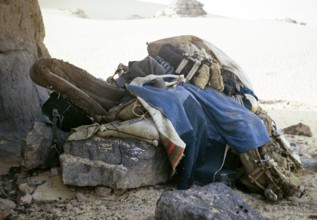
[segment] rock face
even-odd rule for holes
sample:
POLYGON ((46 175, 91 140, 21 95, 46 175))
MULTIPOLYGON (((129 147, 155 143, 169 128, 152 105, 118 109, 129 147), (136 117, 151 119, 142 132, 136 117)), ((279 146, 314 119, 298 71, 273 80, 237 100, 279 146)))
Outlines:
POLYGON ((0 34, 0 125, 0 155, 5 156, 9 152, 18 152, 20 145, 20 138, 24 136, 30 129, 34 120, 41 119, 42 115, 40 106, 48 97, 47 90, 36 86, 31 80, 29 76, 29 67, 39 58, 49 56, 48 52, 43 43, 44 35, 44 27, 40 10, 37 0, 2 0, 0 3, 0 25, 1 29, 0 34))
POLYGON ((169 7, 163 10, 156 13, 155 17, 165 17, 163 16, 172 17, 194 17, 203 16, 207 14, 204 10, 203 8, 203 4, 195 0, 176 0, 178 1, 173 1, 169 7))
POLYGON ((162 147, 155 147, 144 142, 129 139, 107 138, 102 138, 94 135, 91 139, 78 141, 72 141, 64 143, 64 154, 60 157, 61 163, 63 183, 78 186, 93 186, 102 185, 116 189, 125 189, 151 185, 166 182, 169 178, 171 170, 169 162, 166 153, 162 147))
POLYGON ((217 219, 221 220, 232 219, 266 219, 257 213, 233 191, 233 190, 222 183, 215 183, 200 187, 197 186, 187 190, 182 190, 168 191, 162 194, 157 204, 155 214, 155 219, 162 219, 166 220, 171 219, 175 220, 210 219, 217 219))

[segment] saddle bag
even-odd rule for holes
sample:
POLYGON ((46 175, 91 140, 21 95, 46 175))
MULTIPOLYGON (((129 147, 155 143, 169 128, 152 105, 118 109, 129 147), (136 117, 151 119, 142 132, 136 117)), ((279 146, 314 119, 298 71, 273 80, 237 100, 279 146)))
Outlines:
POLYGON ((50 121, 53 121, 53 118, 56 117, 58 118, 57 123, 58 127, 63 130, 66 131, 70 131, 71 128, 77 127, 83 125, 91 124, 93 121, 91 117, 80 108, 78 106, 66 99, 61 95, 53 91, 50 95, 49 99, 43 104, 42 109, 42 113, 48 117, 50 121), (52 113, 55 112, 54 114, 52 113))
POLYGON ((268 132, 271 137, 270 141, 265 145, 242 154, 239 155, 244 169, 244 174, 239 177, 241 181, 250 191, 257 192, 262 192, 268 200, 274 201, 291 196, 302 196, 303 190, 299 180, 295 173, 302 168, 302 164, 297 155, 291 152, 289 144, 283 135, 272 123, 272 120, 261 108, 257 113, 265 125, 268 132))

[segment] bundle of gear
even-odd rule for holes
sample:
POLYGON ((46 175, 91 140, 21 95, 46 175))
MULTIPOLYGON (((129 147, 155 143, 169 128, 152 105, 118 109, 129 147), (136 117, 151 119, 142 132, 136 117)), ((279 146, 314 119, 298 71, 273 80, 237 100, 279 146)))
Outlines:
POLYGON ((42 107, 43 112, 58 128, 73 131, 68 140, 76 140, 90 137, 91 135, 112 136, 123 138, 135 138, 166 149, 172 168, 172 175, 179 175, 179 188, 183 189, 195 184, 202 185, 225 178, 231 184, 238 181, 252 191, 261 193, 271 200, 277 200, 302 193, 298 179, 294 173, 303 167, 298 155, 291 152, 288 142, 269 116, 260 107, 250 82, 242 69, 224 53, 212 44, 195 36, 187 35, 157 40, 147 44, 148 54, 142 61, 131 61, 127 66, 120 63, 114 74, 105 81, 96 78, 84 70, 64 61, 52 58, 39 60, 31 67, 30 76, 34 82, 52 91, 51 96, 42 107), (231 170, 235 175, 229 175, 231 170))

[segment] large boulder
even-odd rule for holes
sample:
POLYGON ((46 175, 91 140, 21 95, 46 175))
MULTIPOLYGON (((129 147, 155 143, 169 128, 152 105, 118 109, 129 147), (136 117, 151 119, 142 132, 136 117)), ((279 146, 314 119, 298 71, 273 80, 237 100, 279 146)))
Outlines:
POLYGON ((64 144, 64 154, 60 157, 62 172, 62 179, 65 184, 79 186, 93 186, 102 185, 116 189, 126 189, 158 184, 166 182, 169 178, 171 172, 171 168, 165 151, 163 147, 156 147, 141 141, 130 139, 108 138, 94 136, 88 140, 73 141, 69 141, 64 144))
MULTIPOLYGON (((102 185, 116 189, 123 189, 134 188, 162 183, 168 181, 171 173, 171 167, 165 151, 163 147, 156 147, 144 142, 131 139, 109 138, 94 136, 92 138, 78 141, 65 141, 69 134, 58 129, 56 133, 56 137, 59 143, 63 144, 64 152, 60 157, 63 182, 68 185, 81 186, 93 186, 102 185)), ((52 148, 53 131, 51 126, 41 122, 35 122, 22 143, 21 154, 21 164, 25 169, 47 168, 46 161, 50 154, 56 152, 50 151, 52 148)))
POLYGON ((36 60, 42 57, 48 57, 49 53, 43 43, 45 33, 40 8, 37 0, 2 0, 0 3, 0 25, 1 29, 0 34, 0 125, 0 156, 6 157, 11 152, 19 152, 20 140, 28 132, 34 120, 43 120, 40 106, 48 97, 47 90, 36 86, 31 80, 29 76, 29 69, 36 60))
POLYGON ((170 220, 191 220, 198 219, 202 220, 213 219, 223 220, 232 219, 266 219, 257 213, 245 202, 229 187, 222 183, 214 183, 202 187, 196 186, 187 190, 182 190, 168 191, 163 193, 157 203, 155 214, 155 219, 170 220))

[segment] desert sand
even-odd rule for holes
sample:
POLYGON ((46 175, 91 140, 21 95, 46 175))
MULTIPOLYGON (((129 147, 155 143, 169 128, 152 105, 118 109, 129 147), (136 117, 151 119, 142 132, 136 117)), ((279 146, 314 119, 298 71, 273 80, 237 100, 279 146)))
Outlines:
MULTIPOLYGON (((305 26, 272 19, 234 19, 227 17, 209 16, 198 18, 150 18, 144 11, 136 13, 123 10, 117 11, 122 17, 109 19, 92 15, 88 6, 86 14, 89 18, 82 18, 75 16, 70 12, 74 5, 66 5, 63 9, 49 4, 46 0, 41 0, 41 4, 46 33, 45 44, 52 57, 65 60, 86 70, 97 77, 104 79, 113 74, 118 64, 143 59, 147 54, 145 43, 167 37, 186 34, 195 35, 210 42, 226 53, 244 69, 253 83, 254 90, 260 100, 261 105, 275 121, 280 129, 301 122, 311 128, 314 137, 286 136, 291 140, 302 145, 300 155, 307 157, 317 156, 317 89, 315 85, 317 81, 317 27, 305 26), (125 19, 130 17, 144 19, 125 19)), ((137 190, 130 190, 122 195, 114 194, 101 198, 84 189, 82 191, 86 197, 85 201, 73 200, 66 202, 58 202, 33 205, 28 215, 20 218, 38 218, 47 217, 51 214, 63 219, 150 219, 154 216, 155 204, 161 192, 169 188, 150 187, 137 190), (48 214, 42 211, 50 207, 55 207, 48 214)), ((306 189, 305 195, 301 198, 292 198, 276 203, 269 203, 260 196, 244 193, 235 189, 253 208, 264 216, 273 219, 305 219, 317 216, 317 177, 316 170, 305 170, 301 175, 301 180, 306 189)), ((152 3, 151 10, 159 10, 167 5, 152 3)))

